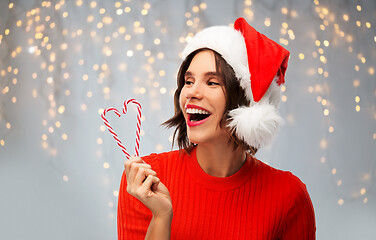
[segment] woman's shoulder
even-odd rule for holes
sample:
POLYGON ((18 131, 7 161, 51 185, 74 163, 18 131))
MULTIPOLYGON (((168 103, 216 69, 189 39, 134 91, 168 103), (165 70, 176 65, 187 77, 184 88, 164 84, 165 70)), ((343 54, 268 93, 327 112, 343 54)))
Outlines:
POLYGON ((289 171, 278 169, 267 164, 261 161, 256 159, 259 171, 262 173, 260 174, 263 179, 269 179, 271 183, 277 187, 282 187, 283 190, 290 193, 294 193, 299 195, 303 195, 308 194, 306 187, 306 186, 301 180, 301 179, 289 171))
POLYGON ((310 223, 314 225, 314 211, 312 202, 306 186, 301 179, 289 171, 281 170, 268 165, 258 160, 258 168, 261 169, 260 180, 265 187, 274 194, 275 198, 282 203, 283 201, 284 205, 283 209, 290 215, 305 215, 305 217, 309 218, 310 223))
POLYGON ((167 180, 171 174, 177 174, 177 169, 182 169, 179 166, 181 165, 183 161, 179 161, 179 157, 180 158, 186 154, 184 150, 174 150, 172 151, 165 152, 159 153, 153 153, 149 155, 141 157, 143 161, 150 165, 151 165, 152 169, 156 172, 158 176, 164 184, 167 184, 167 180))
POLYGON ((157 169, 162 166, 168 164, 177 159, 178 159, 181 154, 185 154, 184 151, 180 150, 171 150, 173 151, 168 151, 160 153, 152 153, 149 155, 148 155, 141 157, 143 161, 152 166, 152 168, 157 168, 157 169))
POLYGON ((264 163, 260 162, 259 165, 263 169, 262 173, 264 174, 263 179, 269 179, 267 186, 269 186, 268 191, 273 193, 273 200, 277 205, 282 217, 283 224, 281 226, 281 234, 285 237, 282 239, 315 239, 315 232, 316 230, 314 208, 306 186, 298 177, 289 171, 281 170, 270 166, 264 163))
POLYGON ((173 151, 169 151, 158 153, 152 153, 148 155, 143 156, 141 157, 146 163, 151 162, 159 160, 164 160, 174 158, 179 155, 180 150, 171 150, 173 151))

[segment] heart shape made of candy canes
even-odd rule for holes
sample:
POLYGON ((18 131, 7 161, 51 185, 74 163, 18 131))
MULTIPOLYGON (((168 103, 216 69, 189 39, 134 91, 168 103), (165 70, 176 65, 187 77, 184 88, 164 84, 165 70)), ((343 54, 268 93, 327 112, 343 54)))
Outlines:
MULTIPOLYGON (((141 105, 134 99, 128 99, 130 100, 125 100, 123 106, 122 113, 125 114, 127 113, 127 106, 129 103, 133 103, 137 105, 137 123, 136 136, 135 155, 139 157, 139 148, 141 120, 141 105)), ((121 115, 119 111, 115 108, 111 107, 105 109, 101 115, 105 125, 116 141, 118 145, 129 160, 130 156, 131 157, 122 143, 118 136, 110 125, 108 121, 105 116, 107 112, 114 111, 117 116, 121 118, 121 115)))

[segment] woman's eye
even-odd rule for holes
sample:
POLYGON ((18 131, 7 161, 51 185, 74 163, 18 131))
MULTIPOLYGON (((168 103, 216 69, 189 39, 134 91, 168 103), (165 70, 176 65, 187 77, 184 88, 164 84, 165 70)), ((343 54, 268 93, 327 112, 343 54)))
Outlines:
POLYGON ((193 82, 191 80, 187 79, 186 81, 185 79, 185 85, 191 85, 193 82))
POLYGON ((218 83, 213 81, 209 81, 208 85, 221 85, 218 83))

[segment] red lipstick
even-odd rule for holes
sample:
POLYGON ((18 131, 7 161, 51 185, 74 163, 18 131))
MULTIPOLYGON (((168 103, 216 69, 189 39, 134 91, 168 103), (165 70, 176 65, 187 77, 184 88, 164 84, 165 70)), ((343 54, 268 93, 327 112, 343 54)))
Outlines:
MULTIPOLYGON (((197 121, 191 121, 191 115, 193 114, 187 114, 187 125, 190 127, 192 127, 200 125, 206 122, 209 118, 211 114, 209 114, 209 116, 204 119, 197 121)), ((202 107, 190 104, 189 104, 184 108, 188 109, 189 108, 193 109, 197 109, 209 112, 209 111, 202 107)))
POLYGON ((189 104, 185 106, 185 109, 189 108, 198 109, 206 111, 210 112, 209 111, 202 107, 190 104, 189 104))

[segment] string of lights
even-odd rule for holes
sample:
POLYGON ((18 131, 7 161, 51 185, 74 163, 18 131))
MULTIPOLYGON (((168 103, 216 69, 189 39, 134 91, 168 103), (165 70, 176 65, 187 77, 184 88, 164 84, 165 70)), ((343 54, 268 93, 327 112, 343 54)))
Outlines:
MULTIPOLYGON (((18 8, 18 2, 12 0, 8 5, 9 14, 7 22, 1 24, 0 47, 2 53, 0 67, 0 124, 1 128, 0 149, 7 147, 7 135, 15 127, 7 112, 17 107, 18 96, 15 95, 20 81, 32 81, 34 88, 30 89, 30 96, 35 100, 40 99, 44 102, 40 121, 43 131, 40 135, 40 147, 52 158, 62 160, 60 145, 68 143, 73 131, 68 128, 69 118, 78 112, 83 113, 94 112, 98 118, 97 137, 89 143, 96 142, 95 153, 105 170, 111 169, 110 152, 114 149, 107 142, 111 141, 99 116, 110 102, 121 102, 124 96, 133 96, 146 106, 141 121, 165 120, 168 112, 163 105, 163 101, 172 102, 175 87, 166 82, 176 78, 176 72, 170 70, 172 65, 176 70, 182 54, 171 51, 171 47, 181 50, 194 34, 207 25, 207 13, 214 7, 203 1, 194 3, 186 2, 187 9, 182 17, 185 22, 177 34, 171 22, 162 14, 158 13, 160 1, 82 1, 61 1, 42 1, 28 9, 18 8), (20 79, 23 58, 33 62, 34 67, 32 72, 22 72, 23 76, 27 75, 27 79, 20 79), (121 97, 114 89, 123 89, 121 97), (69 104, 74 98, 78 104, 69 104)), ((351 80, 353 91, 351 97, 353 104, 348 107, 353 109, 354 113, 371 112, 366 116, 376 121, 375 96, 376 98, 374 56, 371 51, 362 47, 358 42, 365 41, 376 43, 376 39, 373 19, 365 19, 362 13, 367 10, 359 3, 353 6, 358 14, 342 13, 346 11, 315 0, 311 3, 310 11, 318 22, 311 42, 306 43, 306 48, 293 52, 291 57, 302 62, 309 60, 312 66, 305 70, 306 77, 313 79, 304 91, 315 96, 317 102, 322 108, 322 120, 324 124, 324 136, 318 144, 322 150, 322 156, 318 161, 327 166, 332 177, 335 188, 338 193, 338 205, 342 205, 348 200, 359 200, 366 204, 369 200, 367 195, 372 186, 374 175, 374 167, 362 173, 361 187, 345 194, 341 189, 344 183, 338 162, 332 161, 330 155, 333 134, 339 129, 337 120, 332 116, 338 109, 332 99, 331 82, 335 77, 331 70, 337 61, 331 52, 345 48, 351 59, 355 61, 353 68, 344 70, 355 77, 351 80), (373 82, 372 108, 366 110, 363 106, 365 99, 359 89, 367 82, 373 82), (374 37, 370 39, 362 39, 363 32, 374 37), (355 28, 358 34, 353 34, 355 28)), ((275 10, 272 15, 260 19, 255 8, 265 8, 265 3, 245 0, 240 5, 246 19, 251 23, 257 20, 266 29, 277 26, 279 30, 277 41, 284 46, 292 46, 300 37, 295 27, 306 12, 300 12, 290 4, 278 8, 279 4, 274 3, 275 10), (279 22, 273 20, 277 16, 286 20, 279 22)), ((148 130, 147 126, 140 131, 141 138, 146 136, 155 146, 155 151, 162 151, 166 148, 159 135, 148 130)), ((289 93, 287 86, 282 86, 282 103, 287 105, 289 93)), ((376 141, 376 132, 370 130, 367 141, 376 141)), ((59 170, 65 183, 70 180, 69 173, 59 170)), ((294 115, 287 115, 287 122, 294 124, 294 115)), ((111 195, 118 197, 118 190, 111 190, 111 195)), ((172 143, 172 137, 170 133, 166 142, 172 143)), ((114 202, 110 201, 109 206, 114 207, 114 202)))

